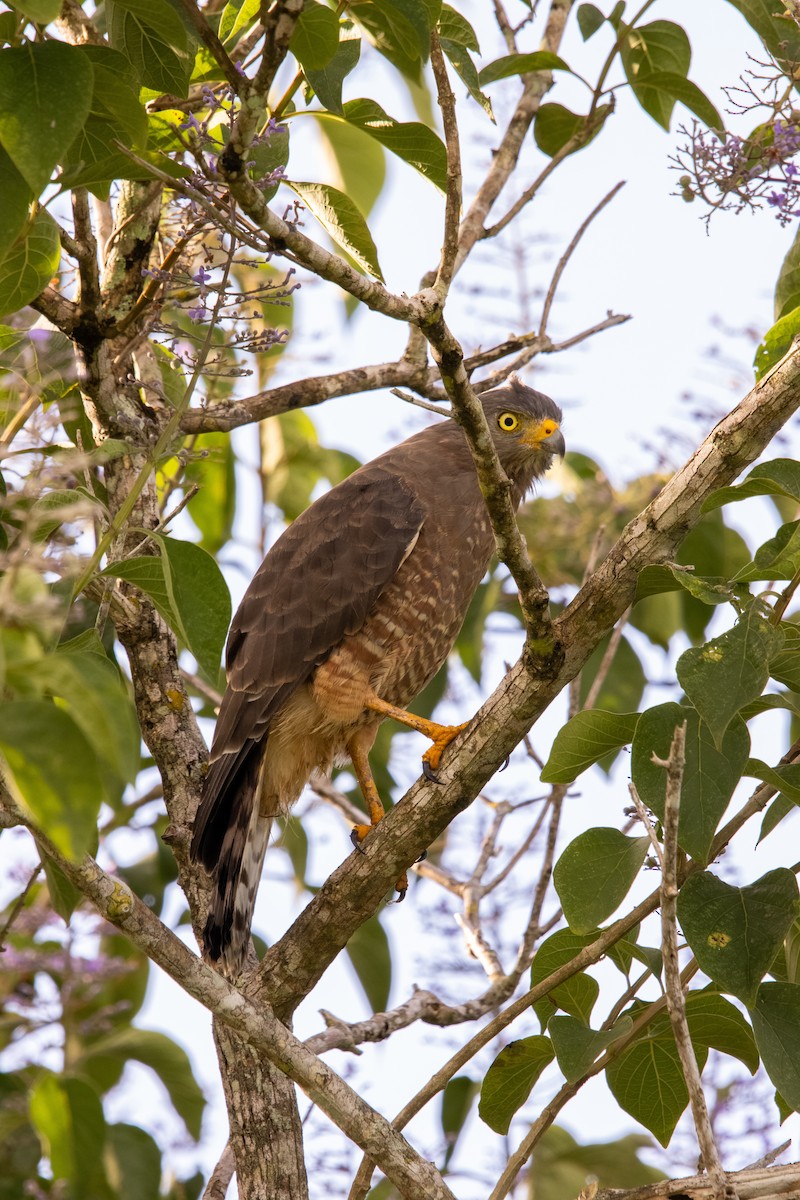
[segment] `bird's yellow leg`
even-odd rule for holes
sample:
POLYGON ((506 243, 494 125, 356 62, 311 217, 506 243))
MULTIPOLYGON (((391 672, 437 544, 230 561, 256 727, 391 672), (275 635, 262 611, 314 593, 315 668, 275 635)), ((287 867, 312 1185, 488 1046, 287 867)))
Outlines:
MULTIPOLYGON (((368 750, 374 739, 374 730, 362 730, 351 737, 346 746, 361 791, 368 808, 371 824, 356 825, 351 834, 352 843, 358 848, 366 837, 385 815, 385 811, 372 775, 368 757, 368 750)), ((395 884, 398 895, 398 903, 404 899, 408 888, 408 874, 404 872, 395 884)))
POLYGON ((390 717, 412 729, 421 733, 434 744, 423 756, 423 772, 429 779, 439 767, 442 755, 447 746, 466 728, 468 723, 452 726, 442 725, 411 713, 403 709, 385 702, 373 693, 366 701, 367 708, 386 717, 390 717))

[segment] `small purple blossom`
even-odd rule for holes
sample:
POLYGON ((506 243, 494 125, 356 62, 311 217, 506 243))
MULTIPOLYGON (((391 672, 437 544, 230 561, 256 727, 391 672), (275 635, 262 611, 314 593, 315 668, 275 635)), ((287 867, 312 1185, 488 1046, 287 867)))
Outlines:
POLYGON ((783 207, 786 205, 788 197, 783 193, 779 193, 774 191, 766 197, 768 204, 773 207, 783 207))
POLYGON ((193 113, 188 113, 184 122, 178 126, 179 131, 195 133, 199 136, 203 136, 204 130, 193 113))
POLYGON ((202 265, 192 277, 193 281, 199 285, 202 294, 205 294, 207 284, 211 277, 211 273, 205 269, 202 265))
POLYGON ((187 310, 187 314, 194 324, 206 319, 207 311, 204 305, 201 305, 187 310))

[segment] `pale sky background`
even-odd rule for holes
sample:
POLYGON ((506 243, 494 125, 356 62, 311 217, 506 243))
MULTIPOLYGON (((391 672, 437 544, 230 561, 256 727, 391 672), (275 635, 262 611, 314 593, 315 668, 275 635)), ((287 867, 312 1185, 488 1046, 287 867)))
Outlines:
MULTIPOLYGON (((610 310, 632 314, 633 319, 562 355, 540 357, 525 378, 564 406, 567 447, 594 455, 617 485, 649 468, 665 430, 687 432, 694 442, 708 431, 690 416, 695 408, 731 406, 753 380, 749 368, 755 346, 740 330, 770 327, 774 281, 795 230, 781 228, 770 213, 715 216, 707 234, 699 203, 689 206, 673 195, 677 178, 668 161, 679 140, 676 129, 691 116, 678 105, 670 135, 659 129, 622 90, 616 113, 593 144, 561 165, 514 235, 526 261, 525 286, 533 293, 546 287, 555 263, 588 211, 622 178, 627 185, 589 230, 567 269, 551 320, 550 335, 559 340, 595 323, 610 310), (735 333, 722 337, 715 323, 735 333)), ((312 284, 300 295, 298 327, 276 378, 286 380, 342 366, 384 361, 401 353, 405 330, 366 312, 347 325, 328 285, 312 284), (332 298, 319 305, 318 288, 325 287, 332 298)), ((444 202, 432 186, 390 156, 388 187, 370 221, 389 288, 410 293, 437 259, 444 202)), ((482 991, 480 968, 470 967, 460 980, 439 963, 462 955, 460 945, 443 945, 436 932, 449 922, 437 909, 441 896, 431 885, 412 887, 406 904, 385 910, 382 921, 392 941, 395 978, 390 1004, 405 999, 414 983, 437 988, 453 1000, 482 991)), ((210 1102, 201 1150, 176 1148, 173 1160, 182 1170, 197 1162, 208 1172, 226 1140, 226 1127, 208 1015, 156 970, 139 1024, 174 1035, 190 1052, 210 1102)), ((721 85, 734 83, 760 45, 741 16, 725 1, 664 0, 649 10, 647 19, 672 19, 685 26, 694 48, 690 76, 723 112, 727 106, 721 85)), ((458 1030, 410 1029, 382 1046, 367 1046, 361 1059, 329 1054, 331 1066, 371 1079, 365 1097, 391 1117, 474 1028, 458 1030)), ((447 319, 468 352, 521 330, 514 272, 496 269, 510 254, 490 246, 458 277, 447 319)), ((425 416, 386 394, 369 394, 312 410, 323 441, 366 458, 418 426, 425 416)), ((297 1014, 296 1031, 302 1038, 322 1028, 318 1008, 328 1008, 346 1020, 362 1019, 368 1009, 343 955, 297 1014)), ((620 824, 627 776, 623 762, 610 786, 596 771, 582 780, 561 845, 589 824, 620 824)), ((180 1127, 163 1113, 160 1091, 143 1068, 132 1067, 127 1074, 134 1088, 111 1098, 110 1119, 135 1120, 175 1146, 180 1127)), ((581 1141, 606 1140, 634 1128, 595 1080, 559 1120, 581 1141)), ((271 940, 283 931, 299 907, 285 857, 272 851, 259 898, 257 928, 271 940)), ((462 144, 468 185, 480 178, 498 134, 454 79, 460 113, 468 117, 462 144)), ((314 808, 312 878, 318 881, 350 851, 347 827, 324 808, 314 808)), ((386 66, 375 58, 367 72, 361 67, 346 85, 346 98, 373 94, 396 117, 412 117, 401 89, 382 99, 386 66)), ((603 30, 584 46, 572 17, 560 54, 590 79, 609 50, 611 33, 603 30)), ((474 1117, 468 1134, 470 1167, 490 1174, 501 1141, 474 1117)), ((487 62, 505 52, 492 26, 489 0, 477 0, 469 7, 487 62)), ((501 678, 503 659, 516 659, 522 635, 514 628, 496 640, 485 675, 490 688, 501 678)), ((529 136, 518 176, 495 212, 499 216, 545 163, 529 136)), ((544 791, 522 762, 488 788, 492 796, 544 791)), ((296 122, 290 173, 313 178, 311 133, 296 122)), ((396 739, 396 776, 409 785, 419 772, 418 744, 412 737, 396 739)), ((582 86, 561 74, 550 97, 578 110, 585 104, 582 86)), ((475 687, 460 676, 453 716, 462 721, 481 703, 475 687)), ((537 749, 545 756, 563 717, 560 710, 546 716, 534 732, 537 749)), ((416 1126, 432 1155, 438 1150, 438 1100, 416 1126)), ((489 89, 499 118, 507 116, 518 88, 511 80, 489 89)), ((460 1200, 480 1200, 487 1190, 479 1180, 462 1178, 450 1182, 460 1200)), ((453 827, 453 841, 473 839, 481 816, 476 806, 453 827)), ((774 865, 768 841, 742 876, 752 880, 774 865)), ((551 1095, 555 1074, 547 1071, 535 1090, 530 1112, 551 1095)), ((243 542, 254 540, 258 514, 254 507, 239 529, 243 542)), ((511 1038, 539 1032, 534 1017, 511 1027, 511 1038)), ((664 659, 648 652, 648 665, 659 678, 665 673, 664 659)), ((172 920, 184 906, 176 891, 164 915, 172 920)), ((237 571, 229 580, 236 601, 247 579, 237 571)), ((237 443, 247 455, 254 433, 238 434, 237 443)), ((494 1056, 494 1050, 472 1065, 475 1078, 494 1056)), ((777 747, 784 727, 777 722, 768 736, 777 747)), ((245 473, 241 483, 257 505, 257 493, 245 473)), ((311 1179, 312 1199, 330 1194, 311 1179)), ((525 1126, 521 1119, 512 1126, 512 1146, 525 1126)), ((257 565, 256 556, 241 552, 249 572, 257 565)), ((662 691, 645 696, 645 704, 667 698, 662 691)), ((736 864, 724 863, 726 878, 736 878, 736 864)), ((650 876, 641 880, 642 896, 654 886, 650 876)), ((737 511, 740 529, 754 517, 737 511)))

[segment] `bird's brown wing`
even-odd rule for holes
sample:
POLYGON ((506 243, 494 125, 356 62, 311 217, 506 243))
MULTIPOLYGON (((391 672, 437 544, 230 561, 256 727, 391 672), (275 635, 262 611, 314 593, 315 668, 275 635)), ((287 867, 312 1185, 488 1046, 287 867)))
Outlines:
POLYGON ((238 809, 251 803, 270 722, 291 694, 348 634, 357 632, 414 543, 424 522, 424 507, 401 477, 370 465, 358 471, 322 497, 291 524, 269 552, 252 581, 232 622, 227 649, 228 687, 220 709, 202 801, 194 826, 192 856, 212 871, 219 858, 225 833, 232 821, 243 824, 246 814, 238 809))

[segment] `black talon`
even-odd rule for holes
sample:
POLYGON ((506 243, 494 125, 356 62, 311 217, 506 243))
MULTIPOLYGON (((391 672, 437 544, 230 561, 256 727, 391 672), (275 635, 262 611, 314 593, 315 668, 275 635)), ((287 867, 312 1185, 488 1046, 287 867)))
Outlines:
POLYGON ((415 862, 419 863, 426 860, 428 856, 428 851, 429 850, 425 849, 415 862))
POLYGON ((502 765, 499 769, 500 772, 505 771, 509 765, 510 761, 510 756, 506 756, 506 757, 502 765))
POLYGON ((355 826, 351 831, 350 838, 351 842, 357 851, 363 854, 364 850, 358 835, 358 830, 355 826))
POLYGON ((402 903, 405 898, 407 893, 407 889, 403 889, 398 891, 397 899, 393 902, 397 904, 402 903))
POLYGON ((441 781, 431 767, 427 760, 423 759, 422 770, 423 777, 430 782, 441 785, 441 781))

